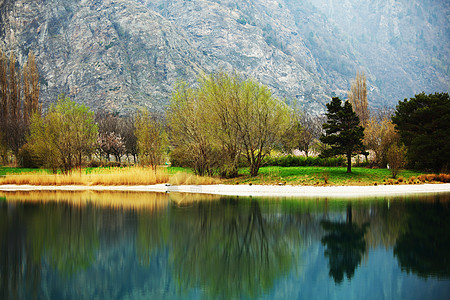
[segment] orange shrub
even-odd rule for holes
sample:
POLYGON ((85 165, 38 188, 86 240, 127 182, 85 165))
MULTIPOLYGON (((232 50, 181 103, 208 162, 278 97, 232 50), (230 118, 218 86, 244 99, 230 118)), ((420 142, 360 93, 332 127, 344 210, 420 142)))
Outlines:
POLYGON ((437 180, 444 183, 449 183, 450 181, 450 174, 444 174, 442 173, 437 176, 437 180))

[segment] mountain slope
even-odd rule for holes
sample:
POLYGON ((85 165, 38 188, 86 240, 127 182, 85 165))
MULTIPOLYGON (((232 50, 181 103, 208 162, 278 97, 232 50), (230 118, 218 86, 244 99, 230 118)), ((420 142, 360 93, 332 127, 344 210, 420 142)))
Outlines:
POLYGON ((220 70, 237 71, 252 77, 269 86, 275 95, 290 102, 297 101, 308 110, 322 110, 331 95, 345 96, 356 71, 363 70, 367 76, 371 107, 391 105, 418 92, 449 91, 449 3, 445 1, 415 0, 372 0, 364 2, 357 0, 308 0, 304 1, 290 0, 189 0, 71 0, 0 0, 0 47, 7 51, 14 51, 22 64, 30 48, 35 52, 42 79, 41 98, 46 106, 55 100, 58 93, 65 92, 76 100, 96 109, 105 108, 126 113, 142 105, 161 112, 165 109, 174 86, 179 79, 193 83, 199 74, 220 70))

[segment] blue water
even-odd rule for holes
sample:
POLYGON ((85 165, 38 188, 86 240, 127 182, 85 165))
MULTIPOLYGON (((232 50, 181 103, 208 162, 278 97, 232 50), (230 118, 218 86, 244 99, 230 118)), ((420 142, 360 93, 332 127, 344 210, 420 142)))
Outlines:
POLYGON ((6 195, 6 200, 0 201, 0 299, 262 299, 450 299, 450 224, 449 195, 419 197, 346 200, 304 199, 206 198, 183 198, 182 202, 173 201, 170 195, 158 196, 159 204, 139 207, 101 204, 95 201, 75 204, 68 195, 59 198, 59 202, 37 200, 25 194, 21 198, 16 195, 6 195))

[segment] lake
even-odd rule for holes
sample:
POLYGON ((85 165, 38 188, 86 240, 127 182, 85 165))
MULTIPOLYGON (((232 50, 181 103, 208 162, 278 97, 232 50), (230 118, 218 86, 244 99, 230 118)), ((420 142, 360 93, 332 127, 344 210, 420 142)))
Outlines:
POLYGON ((171 193, 33 192, 12 192, 0 194, 0 298, 5 299, 282 299, 450 299, 450 193, 417 196, 362 199, 313 199, 230 197, 171 193))

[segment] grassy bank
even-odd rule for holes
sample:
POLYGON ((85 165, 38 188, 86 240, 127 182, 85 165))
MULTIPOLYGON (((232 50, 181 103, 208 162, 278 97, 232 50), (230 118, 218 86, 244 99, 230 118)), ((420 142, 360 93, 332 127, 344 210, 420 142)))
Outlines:
POLYGON ((190 184, 194 185, 203 184, 273 184, 302 185, 351 185, 414 184, 437 181, 431 176, 426 176, 420 172, 408 170, 401 170, 396 179, 392 179, 390 171, 386 169, 371 169, 359 167, 352 168, 352 173, 346 173, 346 167, 289 167, 271 166, 261 168, 258 177, 251 177, 248 168, 241 168, 238 178, 228 179, 222 179, 211 177, 202 177, 194 175, 191 169, 175 167, 159 168, 155 171, 148 168, 136 167, 114 168, 87 168, 75 171, 68 175, 59 174, 55 175, 46 170, 11 168, 0 167, 0 184, 61 185, 146 185, 164 183, 169 183, 173 185, 179 185, 190 184))
POLYGON ((261 168, 258 176, 253 178, 251 177, 248 169, 241 169, 239 177, 225 181, 229 184, 276 184, 301 185, 359 185, 390 184, 419 183, 417 177, 424 173, 407 170, 400 171, 396 179, 391 179, 391 172, 386 169, 373 169, 358 167, 352 167, 352 173, 346 173, 346 167, 286 167, 272 166, 261 168))

